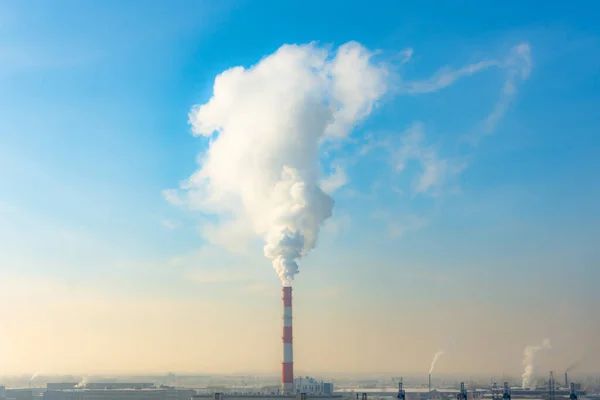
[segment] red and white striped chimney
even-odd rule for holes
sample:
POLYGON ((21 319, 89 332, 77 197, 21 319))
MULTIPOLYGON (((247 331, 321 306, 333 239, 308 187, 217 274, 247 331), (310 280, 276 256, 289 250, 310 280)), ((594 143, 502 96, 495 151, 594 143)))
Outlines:
POLYGON ((283 352, 282 375, 282 389, 284 393, 294 393, 293 355, 292 324, 292 287, 287 286, 283 288, 283 304, 284 308, 283 315, 283 352))

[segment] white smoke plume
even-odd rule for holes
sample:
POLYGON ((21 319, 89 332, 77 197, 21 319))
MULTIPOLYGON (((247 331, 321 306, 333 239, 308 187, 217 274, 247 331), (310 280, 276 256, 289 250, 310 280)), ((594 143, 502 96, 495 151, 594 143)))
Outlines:
MULTIPOLYGON (((174 198, 204 212, 219 217, 220 228, 230 232, 247 226, 265 241, 264 254, 270 259, 283 285, 290 285, 298 271, 298 261, 315 247, 320 227, 332 214, 334 201, 321 187, 320 144, 327 139, 335 140, 346 137, 356 124, 368 116, 376 102, 386 93, 388 71, 384 65, 375 63, 370 52, 358 43, 350 42, 339 47, 335 54, 313 43, 306 45, 285 45, 250 68, 236 67, 228 69, 216 77, 211 98, 207 103, 193 107, 188 117, 195 135, 210 138, 208 148, 199 158, 200 167, 182 186, 186 199, 174 198)), ((173 191, 165 191, 165 197, 173 198, 173 191)))
POLYGON ((88 379, 86 377, 82 377, 81 381, 74 386, 74 388, 85 388, 88 382, 88 379))
POLYGON ((444 351, 437 351, 434 356, 430 367, 429 374, 430 374, 433 372, 435 365, 438 360, 444 353, 444 351))
POLYGON ((535 345, 527 346, 524 351, 524 360, 523 358, 524 371, 522 375, 522 389, 530 388, 532 385, 532 378, 534 374, 535 370, 535 356, 537 352, 543 349, 550 349, 550 343, 549 339, 544 339, 540 345, 535 345))
POLYGON ((30 381, 32 381, 39 376, 40 372, 37 372, 33 374, 29 380, 30 381))

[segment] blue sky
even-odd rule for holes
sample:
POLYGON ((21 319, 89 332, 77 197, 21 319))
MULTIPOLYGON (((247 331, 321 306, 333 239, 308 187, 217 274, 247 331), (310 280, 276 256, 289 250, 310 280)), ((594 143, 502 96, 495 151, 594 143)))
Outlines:
MULTIPOLYGON (((348 307, 365 317, 374 308, 373 324, 385 324, 387 310, 401 304, 426 320, 446 323, 439 307, 454 315, 478 316, 478 307, 514 316, 514 324, 533 314, 546 322, 529 325, 506 346, 517 355, 505 361, 506 370, 518 370, 522 348, 549 335, 553 318, 560 310, 583 326, 577 340, 570 331, 556 333, 560 348, 548 363, 567 360, 566 349, 577 351, 600 325, 591 307, 597 305, 599 205, 600 52, 595 3, 546 2, 541 6, 514 1, 492 6, 473 1, 413 3, 394 1, 277 2, 263 1, 101 2, 64 1, 52 3, 6 1, 0 4, 0 236, 0 267, 6 281, 33 280, 71 290, 74 286, 99 290, 98 301, 120 292, 127 299, 162 298, 166 301, 206 300, 216 315, 241 302, 251 312, 267 307, 277 312, 278 302, 259 293, 272 290, 277 300, 278 281, 260 247, 243 254, 231 254, 206 242, 200 233, 203 216, 172 206, 160 193, 176 186, 197 169, 196 156, 208 146, 206 140, 192 137, 186 116, 193 105, 208 101, 216 74, 236 65, 251 66, 286 43, 301 44, 316 41, 334 48, 352 39, 379 53, 382 61, 399 64, 401 52, 410 48, 413 56, 397 70, 403 82, 420 82, 483 60, 504 60, 515 46, 527 42, 533 60, 528 78, 515 80, 516 89, 494 129, 474 144, 465 139, 481 135, 483 121, 500 101, 508 70, 493 67, 462 76, 447 87, 427 92, 384 97, 372 115, 352 133, 351 140, 330 154, 343 168, 348 182, 335 193, 334 217, 323 231, 318 247, 302 262, 296 296, 307 303, 327 301, 343 326, 348 307), (456 168, 433 190, 420 193, 416 189, 421 166, 410 159, 402 175, 394 171, 394 150, 402 149, 402 135, 417 123, 424 135, 423 144, 456 168), (362 148, 387 140, 387 144, 358 157, 362 148)), ((425 365, 439 346, 461 348, 460 338, 434 334, 418 343, 425 365)), ((165 363, 157 358, 150 368, 208 369, 209 365, 165 363)), ((40 311, 35 289, 20 305, 20 312, 40 311)), ((17 370, 37 369, 48 359, 31 356, 18 364, 17 370)), ((69 362, 48 368, 86 368, 69 362)), ((344 362, 313 368, 343 369, 344 362)), ((235 365, 222 364, 216 369, 235 370, 235 365)), ((61 308, 78 302, 77 294, 61 308)), ((484 331, 472 337, 483 342, 484 331)), ((102 368, 113 368, 106 359, 102 368)))

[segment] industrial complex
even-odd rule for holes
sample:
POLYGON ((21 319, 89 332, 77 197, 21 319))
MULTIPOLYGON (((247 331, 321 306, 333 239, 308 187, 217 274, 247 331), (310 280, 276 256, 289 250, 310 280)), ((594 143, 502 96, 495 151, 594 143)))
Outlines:
POLYGON ((31 388, 31 379, 28 388, 6 388, 0 385, 0 400, 208 400, 259 400, 300 399, 381 400, 478 400, 486 399, 495 400, 537 399, 550 400, 577 400, 596 399, 600 400, 600 396, 590 395, 584 391, 582 385, 570 381, 566 372, 560 383, 556 380, 552 371, 544 385, 531 388, 511 387, 508 382, 483 384, 467 384, 460 382, 438 385, 432 384, 432 372, 436 360, 443 352, 436 353, 425 384, 420 387, 409 388, 404 386, 402 378, 393 378, 395 387, 374 381, 367 384, 339 385, 309 376, 294 376, 292 288, 286 285, 282 288, 283 312, 282 334, 283 352, 280 385, 257 385, 250 387, 243 382, 241 386, 223 384, 199 386, 180 382, 176 385, 147 382, 96 381, 88 382, 46 382, 46 388, 31 388))
POLYGON ((260 390, 225 388, 177 388, 173 386, 155 385, 151 383, 114 383, 93 382, 82 385, 70 382, 48 382, 45 389, 22 388, 18 389, 10 389, 0 386, 0 400, 202 400, 206 399, 217 400, 233 399, 238 400, 246 400, 313 399, 367 400, 371 399, 380 400, 465 400, 516 400, 520 399, 527 400, 539 399, 546 400, 575 400, 600 399, 599 396, 589 395, 575 383, 571 382, 568 387, 555 384, 552 373, 546 387, 533 389, 512 388, 506 381, 501 385, 494 384, 489 387, 468 389, 463 381, 457 387, 437 388, 404 388, 401 379, 397 388, 386 387, 369 389, 359 388, 342 388, 335 391, 332 383, 320 381, 310 377, 298 377, 289 388, 293 388, 293 393, 266 388, 260 390))

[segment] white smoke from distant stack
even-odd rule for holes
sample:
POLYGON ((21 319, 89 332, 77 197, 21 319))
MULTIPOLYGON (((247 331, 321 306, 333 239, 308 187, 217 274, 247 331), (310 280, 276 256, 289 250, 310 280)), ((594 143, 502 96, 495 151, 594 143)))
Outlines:
POLYGON ((332 214, 333 199, 320 188, 320 145, 326 139, 345 138, 356 124, 370 114, 375 103, 387 91, 386 78, 388 73, 385 67, 374 63, 369 51, 356 42, 349 42, 339 47, 335 55, 313 43, 306 45, 285 45, 250 68, 236 67, 228 69, 216 77, 212 96, 208 102, 192 109, 188 117, 194 134, 210 138, 207 151, 199 158, 200 168, 182 185, 190 205, 206 213, 219 216, 220 228, 230 232, 247 225, 265 241, 264 254, 270 259, 283 285, 288 287, 299 271, 297 262, 315 247, 320 227, 332 214))
POLYGON ((532 387, 532 378, 535 372, 535 356, 537 352, 543 349, 550 349, 550 343, 549 339, 544 339, 540 345, 535 345, 527 346, 524 351, 524 360, 523 358, 524 371, 522 375, 522 388, 524 389, 532 387))
POLYGON ((32 381, 39 376, 40 372, 37 372, 33 374, 29 380, 30 381, 32 381))
POLYGON ((430 367, 429 374, 430 374, 433 372, 435 365, 439 358, 440 357, 444 354, 444 351, 437 351, 434 356, 430 367))
POLYGON ((87 384, 88 380, 86 377, 82 377, 82 380, 73 387, 76 388, 85 388, 87 384))

